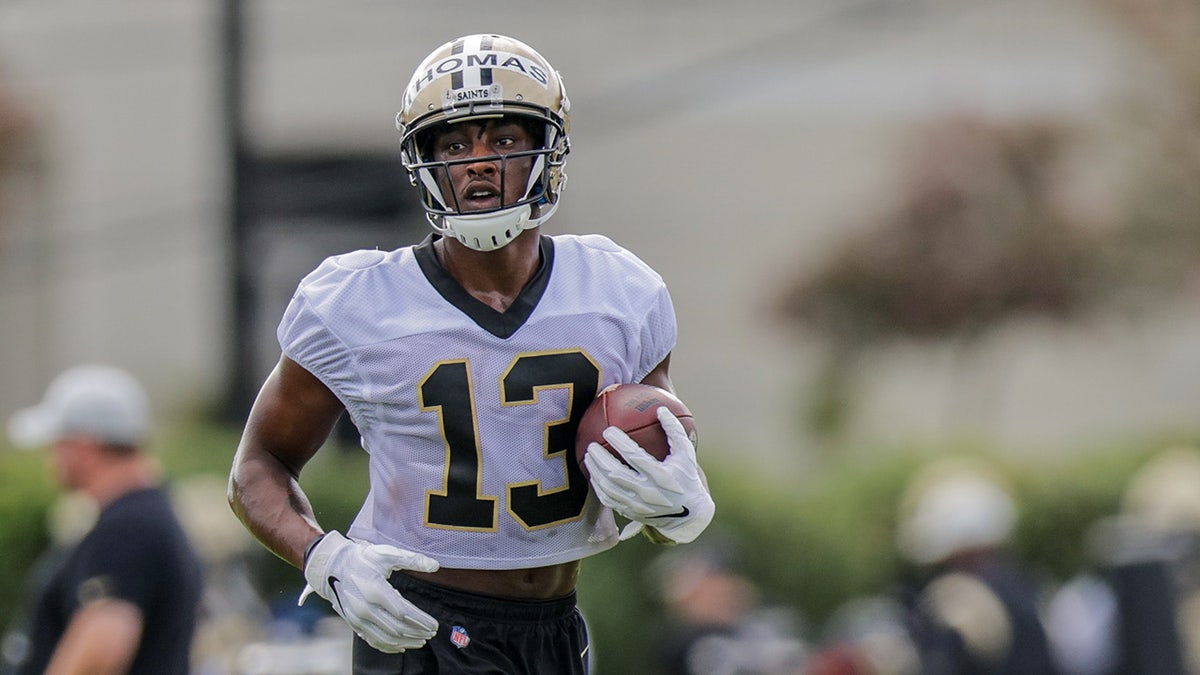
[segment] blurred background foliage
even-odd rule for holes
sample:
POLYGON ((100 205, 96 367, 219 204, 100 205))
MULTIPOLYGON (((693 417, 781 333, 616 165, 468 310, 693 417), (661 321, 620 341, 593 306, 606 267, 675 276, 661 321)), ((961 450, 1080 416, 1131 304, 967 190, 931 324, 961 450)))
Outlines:
MULTIPOLYGON (((828 345, 824 373, 813 382, 812 405, 797 415, 823 442, 821 456, 805 475, 773 471, 769 463, 739 461, 738 448, 701 448, 718 509, 714 530, 746 545, 746 572, 759 585, 766 601, 796 609, 812 634, 844 603, 855 597, 892 592, 914 574, 898 556, 894 542, 896 506, 910 477, 930 459, 955 454, 983 455, 1002 468, 1018 496, 1021 516, 1014 544, 1019 554, 1049 579, 1062 581, 1096 563, 1087 536, 1095 522, 1120 512, 1127 481, 1150 455, 1170 445, 1199 443, 1193 432, 1163 429, 1158 437, 1111 438, 1102 445, 1008 454, 973 439, 927 445, 899 437, 892 446, 849 447, 841 433, 853 420, 857 366, 865 353, 895 340, 912 340, 969 345, 1007 320, 1031 315, 1066 322, 1097 311, 1136 314, 1146 298, 1160 299, 1195 291, 1200 277, 1200 6, 1190 0, 1105 0, 1102 5, 1169 65, 1181 102, 1169 114, 1145 105, 1123 111, 1120 147, 1102 130, 1082 129, 1058 120, 999 121, 960 113, 931 120, 914 131, 898 200, 883 206, 868 227, 858 227, 826 261, 792 277, 774 309, 787 323, 821 335, 828 345), (1078 189, 1099 152, 1124 156, 1117 194, 1078 189)), ((663 550, 639 539, 585 561, 579 594, 605 672, 639 673, 655 645, 659 608, 650 571, 663 550)), ((46 517, 56 497, 40 456, 4 450, 0 455, 0 570, 6 580, 22 579, 50 540, 46 517)), ((204 419, 174 423, 156 444, 168 476, 180 483, 196 476, 223 482, 240 430, 204 419)), ((328 528, 346 528, 366 492, 366 454, 350 450, 320 453, 302 481, 321 521, 328 528)), ((293 604, 302 584, 301 575, 254 544, 241 549, 265 604, 293 604)), ((23 586, 15 582, 0 586, 0 627, 18 613, 23 586)), ((16 114, 0 113, 0 164, 9 139, 24 125, 16 114)), ((240 528, 222 500, 201 505, 221 525, 240 528)))
POLYGON ((1115 128, 1097 130, 1077 120, 1035 118, 1003 121, 956 111, 916 127, 906 153, 899 197, 857 227, 822 264, 800 271, 781 293, 775 309, 785 322, 822 337, 828 348, 804 419, 822 440, 835 437, 852 421, 856 367, 866 351, 901 339, 957 344, 961 353, 1009 321, 1034 317, 1060 322, 1112 313, 1135 317, 1154 304, 1193 293, 1200 284, 1200 106, 1200 11, 1195 3, 1163 0, 1148 3, 1112 0, 1104 6, 1163 61, 1175 81, 1179 107, 1167 113, 1151 102, 1129 105, 1118 113, 1115 128), (1119 179, 1094 182, 1096 166, 1119 156, 1119 179))
MULTIPOLYGON (((954 453, 988 458, 1006 474, 1018 497, 1022 516, 1014 546, 1047 579, 1064 580, 1094 564, 1085 542, 1089 527, 1100 519, 1118 513, 1128 479, 1150 454, 1164 447, 1165 439, 1145 439, 1069 454, 1068 458, 1016 461, 997 458, 984 447, 968 442, 949 447, 903 447, 859 449, 798 480, 753 465, 717 458, 717 451, 704 459, 718 509, 711 536, 728 537, 745 548, 745 572, 756 581, 767 604, 795 609, 807 636, 817 641, 823 623, 843 604, 856 597, 893 593, 914 573, 897 554, 895 544, 896 506, 911 475, 932 458, 954 453)), ((656 558, 667 550, 639 538, 585 561, 579 591, 581 608, 589 622, 597 654, 608 672, 642 672, 658 645, 662 613, 652 572, 656 558)), ((39 454, 2 452, 0 464, 0 574, 11 579, 22 578, 48 540, 46 516, 55 496, 39 454)), ((344 529, 354 517, 366 488, 366 453, 348 447, 318 454, 303 483, 324 526, 344 529)), ((223 481, 239 431, 222 425, 195 424, 166 430, 156 447, 174 486, 201 477, 223 481)), ((256 545, 241 548, 264 604, 279 608, 293 605, 303 584, 301 574, 256 545)), ((19 608, 21 585, 9 584, 0 589, 0 624, 7 624, 19 608)), ((223 501, 202 504, 210 516, 234 527, 223 529, 236 534, 239 527, 223 501)))
POLYGON ((1060 322, 1112 312, 1134 316, 1144 307, 1195 289, 1200 261, 1200 189, 1200 117, 1181 128, 1156 128, 1136 151, 1139 162, 1113 208, 1098 215, 1093 206, 1079 203, 1066 184, 1085 168, 1089 151, 1079 147, 1078 130, 1059 123, 998 124, 978 117, 958 116, 937 120, 916 133, 901 200, 846 242, 822 266, 804 272, 783 292, 777 309, 785 321, 823 337, 830 347, 806 417, 810 427, 824 437, 836 434, 851 420, 852 379, 858 358, 870 349, 896 340, 939 341, 966 349, 1008 321, 1038 317, 1060 322))

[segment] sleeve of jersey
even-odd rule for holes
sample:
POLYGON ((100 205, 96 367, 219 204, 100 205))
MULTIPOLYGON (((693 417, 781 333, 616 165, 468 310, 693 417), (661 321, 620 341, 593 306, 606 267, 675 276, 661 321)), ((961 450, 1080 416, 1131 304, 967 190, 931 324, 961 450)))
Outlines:
POLYGON ((352 352, 343 341, 329 326, 334 323, 325 315, 339 305, 337 298, 341 291, 335 262, 327 261, 303 280, 286 309, 277 330, 277 336, 282 352, 288 357, 317 377, 347 405, 358 398, 355 381, 352 352))
POLYGON ((101 599, 118 599, 134 604, 145 612, 150 608, 157 568, 162 564, 157 546, 160 538, 137 529, 132 523, 109 524, 103 531, 97 531, 88 542, 88 546, 79 551, 76 571, 79 575, 79 585, 75 590, 80 606, 101 599))
POLYGON ((636 381, 640 381, 654 369, 674 349, 677 339, 677 326, 675 313, 668 289, 665 284, 660 284, 643 323, 641 337, 642 349, 636 381))

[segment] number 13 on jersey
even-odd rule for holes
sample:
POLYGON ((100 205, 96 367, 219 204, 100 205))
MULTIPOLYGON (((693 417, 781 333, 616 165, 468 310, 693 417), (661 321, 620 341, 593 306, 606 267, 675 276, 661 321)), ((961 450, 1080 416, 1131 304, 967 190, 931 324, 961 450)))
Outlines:
MULTIPOLYGON (((500 378, 500 402, 478 401, 489 409, 539 405, 539 392, 554 389, 567 390, 567 410, 545 410, 542 458, 560 462, 565 478, 562 487, 547 491, 536 479, 506 485, 507 510, 525 529, 537 529, 576 519, 583 513, 589 487, 574 458, 573 448, 577 426, 588 404, 597 396, 601 379, 601 368, 582 350, 525 353, 515 356, 500 378)), ((443 489, 426 493, 426 526, 462 530, 489 531, 497 529, 500 497, 482 494, 483 468, 475 390, 468 360, 438 362, 418 384, 421 411, 437 413, 446 454, 443 489)))

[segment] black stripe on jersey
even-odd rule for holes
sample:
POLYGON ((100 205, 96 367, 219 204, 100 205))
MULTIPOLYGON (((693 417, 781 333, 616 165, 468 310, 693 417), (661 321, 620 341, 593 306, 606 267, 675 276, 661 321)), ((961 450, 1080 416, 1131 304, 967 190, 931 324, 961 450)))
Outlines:
POLYGON ((439 235, 431 235, 413 249, 416 260, 424 275, 437 292, 448 302, 469 317, 481 328, 499 338, 506 339, 515 334, 528 319, 545 293, 551 276, 554 254, 553 240, 547 235, 539 236, 540 264, 533 277, 506 311, 501 313, 469 294, 438 262, 433 247, 434 238, 439 235))

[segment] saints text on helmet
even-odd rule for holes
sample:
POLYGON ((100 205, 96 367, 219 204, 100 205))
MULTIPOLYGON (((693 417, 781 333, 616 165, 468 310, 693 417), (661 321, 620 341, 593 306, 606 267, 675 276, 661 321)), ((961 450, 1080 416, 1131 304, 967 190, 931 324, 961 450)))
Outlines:
POLYGON ((503 100, 503 88, 498 84, 494 84, 489 87, 481 87, 465 89, 453 89, 445 91, 443 95, 443 107, 448 108, 468 103, 487 102, 498 106, 503 100))

